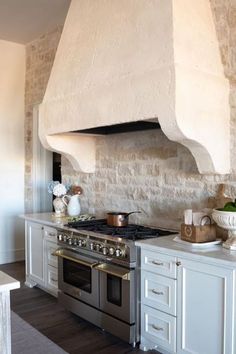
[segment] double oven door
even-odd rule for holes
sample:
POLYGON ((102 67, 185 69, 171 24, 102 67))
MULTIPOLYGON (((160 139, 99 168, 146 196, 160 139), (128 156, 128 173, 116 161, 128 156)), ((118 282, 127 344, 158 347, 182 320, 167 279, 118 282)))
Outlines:
POLYGON ((135 270, 129 269, 119 266, 106 263, 102 263, 97 260, 92 258, 67 249, 60 249, 55 252, 58 257, 58 284, 61 291, 76 298, 81 301, 98 309, 103 312, 123 321, 129 324, 135 323, 135 308, 136 304, 135 299, 135 270))

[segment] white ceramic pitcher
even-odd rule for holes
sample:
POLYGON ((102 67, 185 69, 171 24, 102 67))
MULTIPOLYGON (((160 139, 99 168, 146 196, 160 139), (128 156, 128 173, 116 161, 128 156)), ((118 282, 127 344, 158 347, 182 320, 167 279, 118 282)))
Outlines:
POLYGON ((79 200, 79 196, 80 195, 76 194, 72 196, 68 195, 63 196, 62 199, 64 203, 67 207, 67 212, 69 216, 78 216, 80 213, 81 209, 79 200), (66 198, 69 199, 69 202, 67 202, 66 198))

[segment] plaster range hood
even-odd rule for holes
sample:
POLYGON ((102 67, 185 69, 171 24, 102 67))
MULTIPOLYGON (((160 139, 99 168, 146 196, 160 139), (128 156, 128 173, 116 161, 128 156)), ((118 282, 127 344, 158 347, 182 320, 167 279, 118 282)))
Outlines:
POLYGON ((68 13, 44 98, 39 110, 39 133, 41 141, 46 148, 65 154, 75 169, 90 172, 95 171, 96 129, 143 121, 159 125, 168 138, 186 146, 194 156, 200 173, 228 173, 230 169, 230 133, 229 84, 225 77, 221 61, 217 37, 209 0, 72 0, 68 13))

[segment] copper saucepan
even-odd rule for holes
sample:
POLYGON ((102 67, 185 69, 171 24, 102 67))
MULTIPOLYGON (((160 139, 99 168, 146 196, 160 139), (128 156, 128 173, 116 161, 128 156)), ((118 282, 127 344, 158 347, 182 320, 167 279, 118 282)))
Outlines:
POLYGON ((128 225, 128 221, 129 215, 133 214, 134 213, 141 213, 141 211, 135 211, 127 213, 125 212, 108 212, 107 215, 107 223, 109 226, 122 227, 123 227, 128 225))

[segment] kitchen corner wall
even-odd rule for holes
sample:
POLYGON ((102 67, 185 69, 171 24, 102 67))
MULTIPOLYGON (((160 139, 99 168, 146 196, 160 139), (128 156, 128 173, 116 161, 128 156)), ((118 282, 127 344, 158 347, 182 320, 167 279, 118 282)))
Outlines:
POLYGON ((0 50, 1 54, 0 59, 0 132, 1 136, 0 143, 1 170, 0 177, 1 210, 0 217, 0 264, 8 263, 24 259, 24 222, 17 217, 24 212, 24 139, 23 135, 24 123, 24 94, 25 72, 25 49, 23 45, 7 41, 0 40, 0 50))
MULTIPOLYGON (((161 131, 137 132, 97 138, 96 171, 93 175, 75 172, 69 162, 63 157, 62 162, 62 173, 64 182, 79 183, 85 192, 81 197, 82 211, 94 213, 101 216, 108 210, 116 210, 129 211, 138 209, 142 211, 142 214, 132 216, 132 221, 154 225, 158 224, 169 227, 178 226, 184 209, 207 207, 209 196, 214 196, 217 191, 219 183, 226 183, 226 193, 233 197, 236 196, 236 61, 236 5, 234 0, 211 0, 212 9, 215 17, 216 28, 226 76, 230 80, 231 89, 230 96, 231 118, 231 159, 232 173, 228 175, 199 175, 193 158, 187 149, 182 146, 168 140, 161 131)), ((60 34, 60 29, 42 37, 27 46, 26 115, 26 190, 27 210, 30 211, 32 203, 31 196, 31 156, 32 106, 42 100, 60 34)))
POLYGON ((62 30, 62 25, 54 30, 40 37, 27 45, 26 46, 26 70, 25 93, 25 212, 32 212, 32 157, 33 143, 32 139, 33 133, 33 107, 41 103, 43 98, 50 74, 56 51, 60 38, 62 30))

